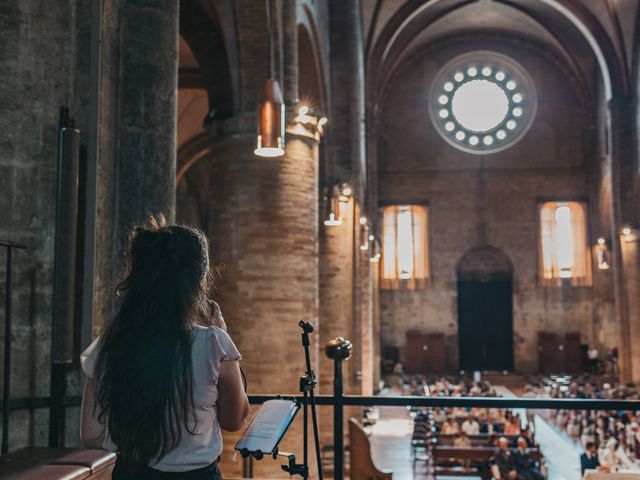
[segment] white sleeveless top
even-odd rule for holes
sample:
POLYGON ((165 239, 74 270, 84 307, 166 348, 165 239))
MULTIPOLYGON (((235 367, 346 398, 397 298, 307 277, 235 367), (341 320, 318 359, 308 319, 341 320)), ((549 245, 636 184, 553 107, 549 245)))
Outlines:
MULTIPOLYGON (((220 426, 217 418, 218 378, 222 361, 241 360, 241 356, 227 332, 217 327, 205 327, 194 325, 193 330, 194 339, 192 347, 193 385, 194 402, 197 421, 197 435, 193 435, 183 426, 181 443, 158 461, 149 466, 162 471, 175 472, 195 469, 206 467, 218 458, 222 451, 222 439, 220 426)), ((88 377, 93 377, 100 346, 99 337, 81 354, 81 367, 88 377)), ((117 447, 110 439, 107 430, 103 446, 106 450, 117 452, 117 447)))

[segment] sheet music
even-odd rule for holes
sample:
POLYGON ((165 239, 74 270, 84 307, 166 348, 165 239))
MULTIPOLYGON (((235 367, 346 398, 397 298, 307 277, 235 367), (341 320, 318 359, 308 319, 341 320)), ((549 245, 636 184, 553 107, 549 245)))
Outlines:
POLYGON ((261 451, 266 454, 272 454, 297 412, 299 407, 292 400, 269 400, 262 405, 245 431, 242 437, 235 446, 236 451, 246 449, 251 452, 261 451))

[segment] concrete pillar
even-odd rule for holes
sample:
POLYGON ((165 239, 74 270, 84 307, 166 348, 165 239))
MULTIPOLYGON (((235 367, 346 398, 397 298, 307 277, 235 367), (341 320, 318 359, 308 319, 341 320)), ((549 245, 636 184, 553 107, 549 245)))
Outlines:
MULTIPOLYGON (((249 393, 299 394, 299 380, 305 370, 305 361, 298 322, 306 319, 318 327, 318 135, 299 124, 288 127, 285 155, 277 159, 254 156, 255 140, 254 113, 250 113, 217 126, 224 135, 213 142, 212 149, 210 221, 209 228, 213 260, 220 265, 220 279, 216 289, 216 298, 219 302, 231 335, 244 357, 242 364, 247 377, 249 393)), ((302 414, 282 443, 282 449, 301 455, 302 414)), ((225 476, 239 474, 239 463, 227 462, 237 436, 225 435, 226 452, 223 456, 225 476)), ((281 473, 279 462, 266 460, 256 463, 256 476, 281 473)), ((318 371, 319 328, 311 335, 313 368, 318 371)))
POLYGON ((151 7, 145 0, 130 0, 121 4, 121 48, 119 93, 120 101, 119 121, 118 182, 118 220, 117 227, 123 235, 132 223, 138 222, 149 213, 163 213, 170 222, 174 219, 175 198, 177 78, 178 62, 178 2, 171 0, 154 1, 151 7))
MULTIPOLYGON (((366 185, 365 149, 364 66, 364 46, 360 4, 360 0, 331 0, 329 4, 331 84, 334 86, 331 97, 331 133, 330 160, 334 169, 331 173, 360 186, 366 185)), ((361 199, 365 192, 361 190, 361 199)))
POLYGON ((178 2, 171 0, 158 0, 151 4, 142 0, 119 1, 103 0, 95 4, 100 12, 95 34, 99 43, 97 66, 99 78, 96 94, 96 118, 97 126, 95 148, 97 180, 95 229, 96 233, 95 276, 94 334, 99 333, 103 322, 114 314, 113 289, 117 279, 117 264, 124 241, 132 224, 142 221, 149 214, 163 214, 169 222, 174 220, 175 200, 178 44, 178 2))

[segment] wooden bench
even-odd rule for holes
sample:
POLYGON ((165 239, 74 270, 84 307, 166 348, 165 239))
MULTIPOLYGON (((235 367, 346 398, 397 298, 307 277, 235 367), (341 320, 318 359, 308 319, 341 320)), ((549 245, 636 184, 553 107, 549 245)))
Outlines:
MULTIPOLYGON (((433 459, 436 470, 436 474, 447 475, 479 475, 486 479, 491 478, 491 471, 489 463, 490 458, 494 456, 497 450, 495 447, 465 447, 443 446, 435 446, 432 450, 433 459), (463 466, 450 465, 452 460, 463 466)), ((543 458, 539 448, 530 448, 526 451, 531 454, 536 461, 540 462, 543 458)))
POLYGON ((373 462, 371 455, 371 447, 369 439, 366 433, 360 424, 354 417, 349 420, 349 433, 351 457, 350 458, 350 480, 392 480, 392 472, 378 469, 373 462))
MULTIPOLYGON (((489 447, 488 443, 490 436, 489 434, 472 434, 467 436, 474 447, 476 446, 480 447, 485 446, 489 447)), ((448 446, 452 446, 455 438, 457 438, 458 434, 445 434, 439 433, 434 436, 437 440, 437 445, 448 446)), ((504 435, 496 434, 496 438, 504 437, 508 440, 510 445, 514 445, 520 435, 504 435)))
POLYGON ((50 464, 41 466, 27 471, 18 477, 21 480, 109 480, 116 458, 115 454, 104 450, 91 450, 79 449, 55 459, 50 464))

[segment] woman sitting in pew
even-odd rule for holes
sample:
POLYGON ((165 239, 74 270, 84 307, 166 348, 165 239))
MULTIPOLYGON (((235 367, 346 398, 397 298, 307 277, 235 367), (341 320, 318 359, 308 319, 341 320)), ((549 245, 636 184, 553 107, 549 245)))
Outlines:
POLYGON ((238 362, 240 355, 228 333, 218 306, 207 298, 210 274, 207 239, 199 230, 180 226, 165 226, 162 220, 134 228, 128 242, 123 279, 116 290, 120 303, 119 309, 102 334, 82 353, 81 364, 87 376, 81 410, 81 438, 86 447, 107 449, 118 453, 112 476, 115 480, 193 479, 221 479, 217 464, 222 448, 221 428, 232 431, 241 429, 250 408, 244 391, 238 362))
POLYGON ((459 433, 459 427, 457 422, 455 421, 450 417, 449 416, 441 426, 441 433, 447 435, 455 434, 459 433))

